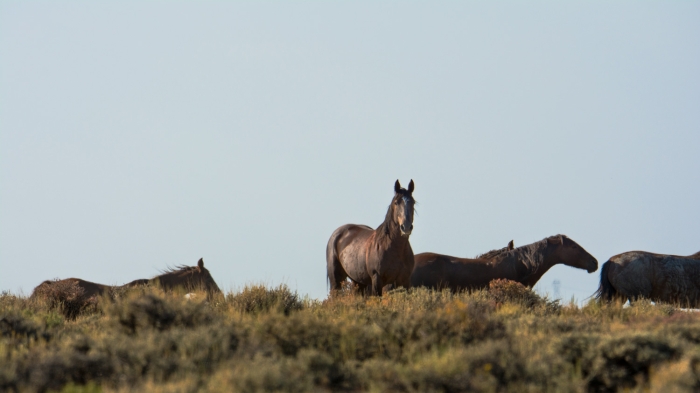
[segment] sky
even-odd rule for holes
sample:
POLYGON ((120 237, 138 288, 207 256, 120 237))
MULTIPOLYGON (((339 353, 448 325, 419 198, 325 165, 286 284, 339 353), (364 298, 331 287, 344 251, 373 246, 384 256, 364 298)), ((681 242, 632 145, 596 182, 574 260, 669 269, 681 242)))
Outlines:
MULTIPOLYGON (((517 247, 564 233, 596 257, 601 265, 615 254, 635 250, 684 255, 700 251, 700 3, 651 1, 491 2, 315 2, 185 2, 146 1, 94 2, 0 1, 0 290, 26 295, 46 279, 76 277, 109 285, 153 276, 169 266, 194 265, 201 256, 222 290, 235 292, 251 284, 286 285, 303 296, 320 299, 327 297, 325 246, 333 230, 346 223, 380 225, 391 200, 395 180, 415 182, 416 216, 410 241, 415 253, 430 252, 469 257, 506 245, 512 238, 517 247)), ((599 274, 556 265, 535 286, 540 293, 583 301, 597 289, 599 274)))

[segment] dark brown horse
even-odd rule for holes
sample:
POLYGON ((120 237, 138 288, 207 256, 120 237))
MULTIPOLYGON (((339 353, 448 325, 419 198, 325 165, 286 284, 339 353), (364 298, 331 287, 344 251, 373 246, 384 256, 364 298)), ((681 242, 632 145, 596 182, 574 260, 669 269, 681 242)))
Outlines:
POLYGON ((394 186, 395 193, 384 220, 375 230, 365 225, 347 224, 335 230, 328 241, 326 253, 327 261, 327 274, 330 282, 331 290, 340 290, 342 284, 348 277, 358 285, 360 291, 374 295, 380 295, 386 290, 397 287, 410 287, 410 278, 414 263, 414 255, 409 242, 409 236, 413 230, 414 200, 412 196, 415 183, 411 180, 407 189, 401 188, 398 179, 394 186))
POLYGON ((475 259, 460 258, 432 253, 423 253, 415 256, 415 265, 411 280, 412 286, 424 286, 436 289, 448 288, 454 291, 466 289, 479 289, 488 287, 490 281, 497 279, 507 279, 532 287, 553 265, 562 264, 586 270, 590 273, 596 271, 598 266, 597 260, 578 244, 564 235, 556 235, 528 245, 516 248, 497 250, 488 253, 487 258, 482 257, 475 259))
POLYGON ((599 299, 609 301, 616 298, 623 300, 634 300, 640 298, 647 298, 653 301, 660 301, 674 303, 690 307, 700 307, 700 252, 686 257, 682 256, 657 254, 641 251, 632 251, 616 255, 603 264, 601 270, 600 284, 595 296, 599 299))
POLYGON ((103 295, 111 295, 123 289, 136 287, 144 285, 158 285, 165 290, 172 290, 180 286, 187 291, 203 290, 210 294, 221 292, 209 272, 204 266, 201 257, 197 266, 179 266, 151 279, 138 279, 121 286, 111 286, 92 282, 76 278, 71 278, 60 280, 48 280, 43 282, 33 290, 32 298, 49 296, 58 301, 64 301, 69 297, 78 296, 86 301, 103 295))

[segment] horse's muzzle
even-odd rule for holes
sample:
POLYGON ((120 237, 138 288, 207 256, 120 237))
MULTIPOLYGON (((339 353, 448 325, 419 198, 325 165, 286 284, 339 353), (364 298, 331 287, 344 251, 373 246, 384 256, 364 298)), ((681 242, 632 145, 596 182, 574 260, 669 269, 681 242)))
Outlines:
POLYGON ((400 225, 400 229, 401 233, 402 236, 407 237, 412 233, 413 225, 411 224, 407 225, 409 226, 404 225, 400 225))
POLYGON ((598 265, 597 261, 594 261, 590 263, 587 269, 588 274, 589 273, 592 273, 596 271, 598 269, 598 265))

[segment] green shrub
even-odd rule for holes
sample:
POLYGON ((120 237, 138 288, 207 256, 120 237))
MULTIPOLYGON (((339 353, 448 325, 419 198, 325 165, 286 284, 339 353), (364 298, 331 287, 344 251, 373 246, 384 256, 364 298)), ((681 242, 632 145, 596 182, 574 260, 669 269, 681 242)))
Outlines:
POLYGON ((117 303, 110 308, 111 313, 116 316, 121 326, 125 328, 129 333, 134 334, 141 329, 150 328, 160 330, 165 330, 175 326, 193 327, 210 323, 214 317, 212 312, 202 303, 187 301, 181 298, 170 298, 160 297, 152 293, 147 293, 140 296, 131 296, 121 302, 117 303))
POLYGON ((257 285, 247 286, 239 293, 226 295, 226 302, 231 304, 235 310, 247 313, 255 313, 273 311, 283 312, 286 316, 293 311, 297 311, 303 309, 303 304, 298 295, 292 292, 284 283, 275 288, 269 289, 262 285, 257 285))

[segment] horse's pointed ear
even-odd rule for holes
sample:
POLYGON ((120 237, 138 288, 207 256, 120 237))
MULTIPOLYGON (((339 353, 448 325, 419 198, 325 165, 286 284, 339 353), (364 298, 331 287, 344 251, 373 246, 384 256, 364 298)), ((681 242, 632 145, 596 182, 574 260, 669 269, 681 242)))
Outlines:
POLYGON ((553 236, 549 238, 547 238, 548 243, 553 244, 563 244, 563 241, 561 236, 553 236))
POLYGON ((414 190, 414 183, 412 179, 411 179, 407 190, 408 190, 409 193, 412 193, 414 190))
POLYGON ((198 268, 202 269, 204 266, 203 258, 201 258, 199 259, 197 264, 198 268))
POLYGON ((394 186, 395 193, 399 193, 401 189, 401 186, 399 180, 397 179, 394 186))
POLYGON ((514 241, 512 240, 508 243, 507 248, 509 250, 513 250, 514 248, 514 241))

